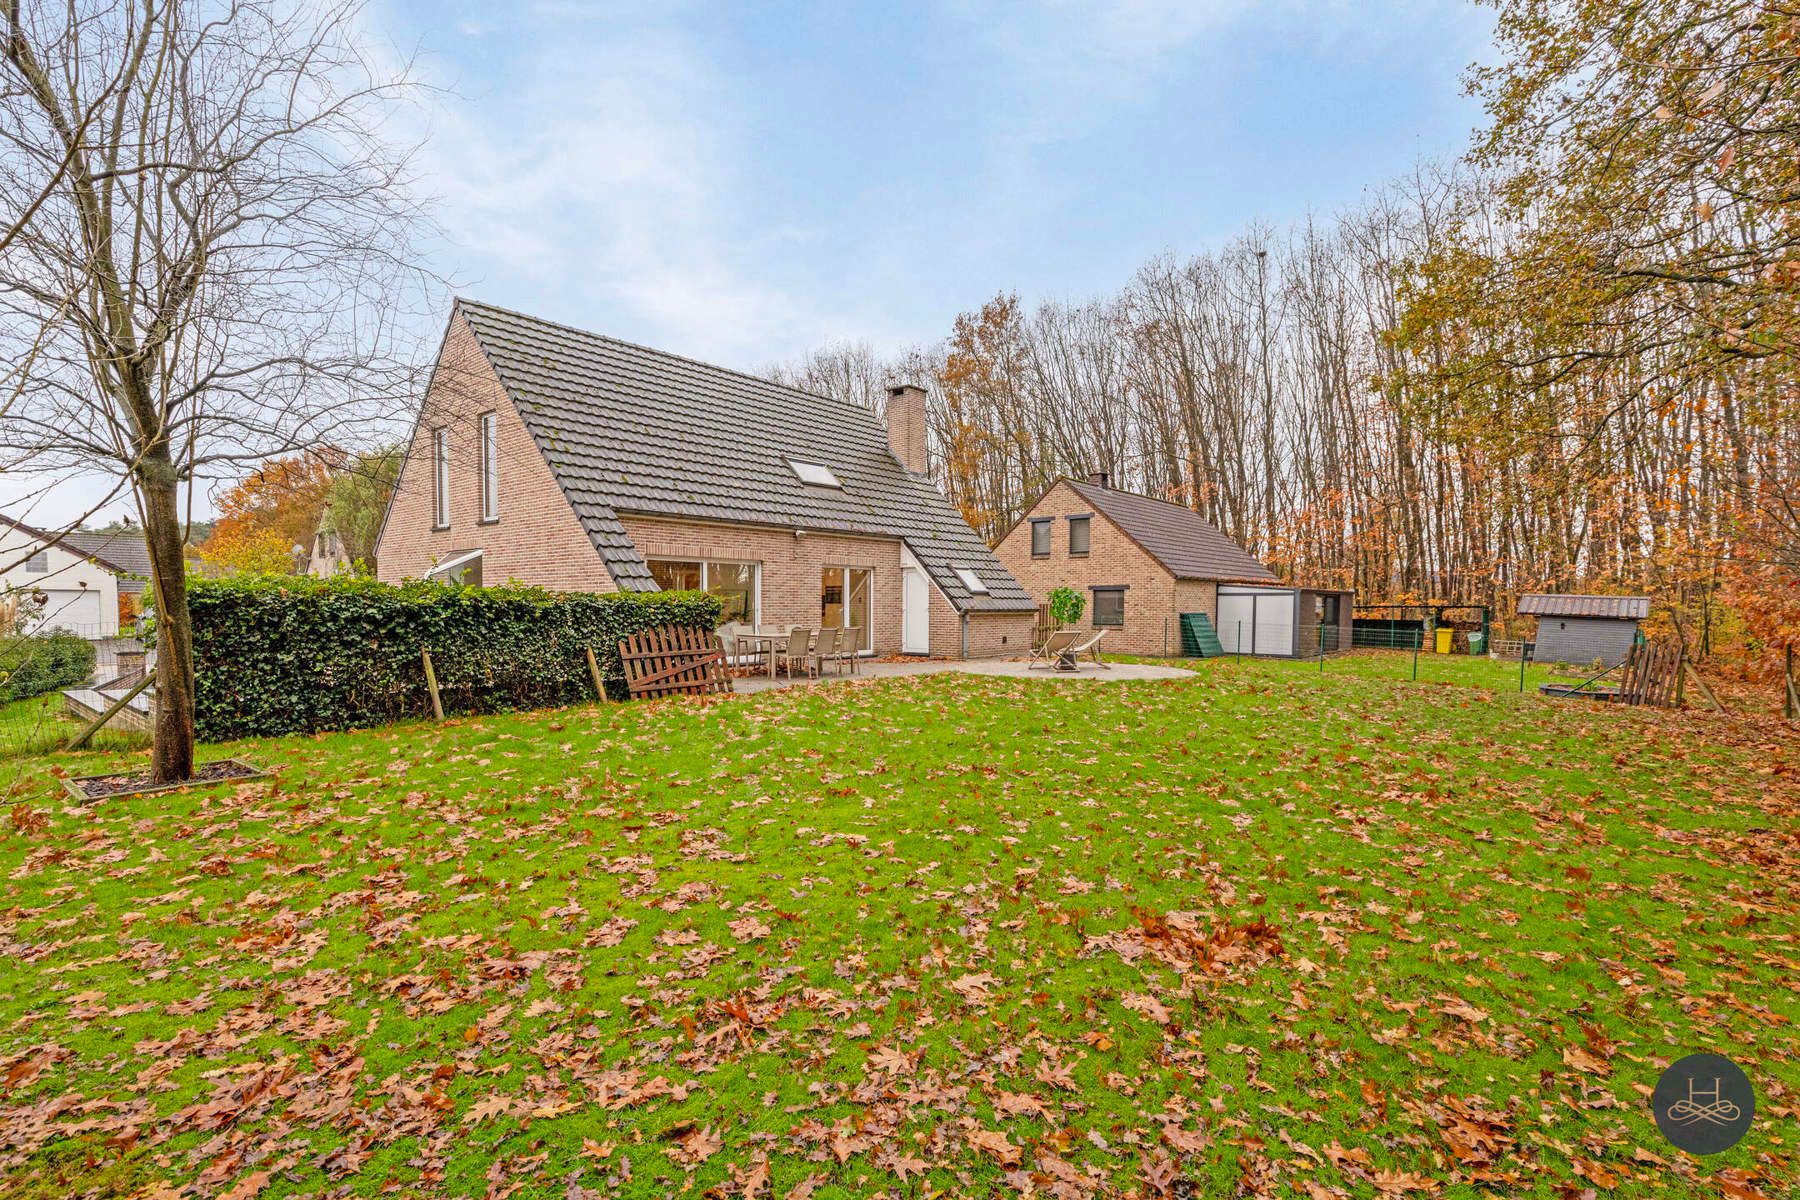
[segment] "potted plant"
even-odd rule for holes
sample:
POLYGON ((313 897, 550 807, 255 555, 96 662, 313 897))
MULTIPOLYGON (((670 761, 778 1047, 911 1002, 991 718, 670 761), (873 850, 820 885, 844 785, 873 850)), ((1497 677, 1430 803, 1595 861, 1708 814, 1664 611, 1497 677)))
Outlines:
MULTIPOLYGON (((1081 593, 1067 586, 1060 586, 1049 592, 1048 605, 1051 617, 1059 629, 1065 629, 1073 626, 1080 621, 1085 609, 1085 598, 1081 593)), ((1056 670, 1075 671, 1077 667, 1073 653, 1065 651, 1058 656, 1056 670)))

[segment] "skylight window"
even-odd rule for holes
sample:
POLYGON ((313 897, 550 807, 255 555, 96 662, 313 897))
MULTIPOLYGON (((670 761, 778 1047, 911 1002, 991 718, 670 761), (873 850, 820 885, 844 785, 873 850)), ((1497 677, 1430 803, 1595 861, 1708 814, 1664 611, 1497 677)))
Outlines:
POLYGON ((808 485, 842 489, 842 484, 829 468, 823 465, 788 459, 788 464, 800 481, 808 485))
POLYGON ((957 566, 953 568, 955 574, 966 589, 973 594, 984 595, 989 594, 989 589, 973 571, 966 567, 957 566))

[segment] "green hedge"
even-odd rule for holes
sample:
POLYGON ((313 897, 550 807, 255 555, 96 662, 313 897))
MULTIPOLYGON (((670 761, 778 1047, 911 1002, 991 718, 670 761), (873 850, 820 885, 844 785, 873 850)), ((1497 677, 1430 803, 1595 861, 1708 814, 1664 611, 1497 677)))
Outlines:
POLYGON ((0 702, 29 698, 83 683, 93 674, 96 658, 95 646, 85 639, 68 631, 53 630, 38 634, 0 639, 0 702))
POLYGON ((389 585, 358 577, 262 576, 190 581, 189 598, 194 628, 197 733, 205 741, 369 726, 431 714, 420 651, 429 648, 446 713, 479 713, 564 704, 593 698, 584 649, 592 646, 613 696, 625 694, 617 643, 634 632, 664 623, 714 629, 720 620, 720 598, 699 592, 591 594, 554 592, 518 586, 482 588, 423 582, 389 585))

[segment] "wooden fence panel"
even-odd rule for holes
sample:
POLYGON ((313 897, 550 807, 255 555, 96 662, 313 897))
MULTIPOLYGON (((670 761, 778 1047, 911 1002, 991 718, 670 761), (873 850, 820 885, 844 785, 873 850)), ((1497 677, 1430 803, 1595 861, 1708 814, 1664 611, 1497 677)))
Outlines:
POLYGON ((675 694, 697 695, 730 692, 730 683, 724 671, 723 654, 715 635, 691 627, 661 626, 642 631, 620 642, 619 647, 629 693, 633 698, 651 698, 675 694))

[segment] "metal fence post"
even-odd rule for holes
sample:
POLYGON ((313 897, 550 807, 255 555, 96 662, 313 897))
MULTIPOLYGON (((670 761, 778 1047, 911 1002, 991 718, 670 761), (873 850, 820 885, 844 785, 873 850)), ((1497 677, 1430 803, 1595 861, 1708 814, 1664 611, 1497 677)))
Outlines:
POLYGON ((1243 639, 1242 624, 1241 619, 1237 623, 1236 660, 1241 663, 1243 639))
POLYGON ((1519 679, 1519 687, 1518 689, 1521 695, 1525 687, 1526 666, 1527 658, 1525 644, 1521 639, 1519 651, 1520 666, 1519 679))
POLYGON ((1324 625, 1318 625, 1317 630, 1319 665, 1319 672, 1323 672, 1325 660, 1325 654, 1323 645, 1324 639, 1324 625))
POLYGON ((1417 681, 1417 667, 1421 638, 1414 640, 1412 659, 1412 681, 1417 681))

